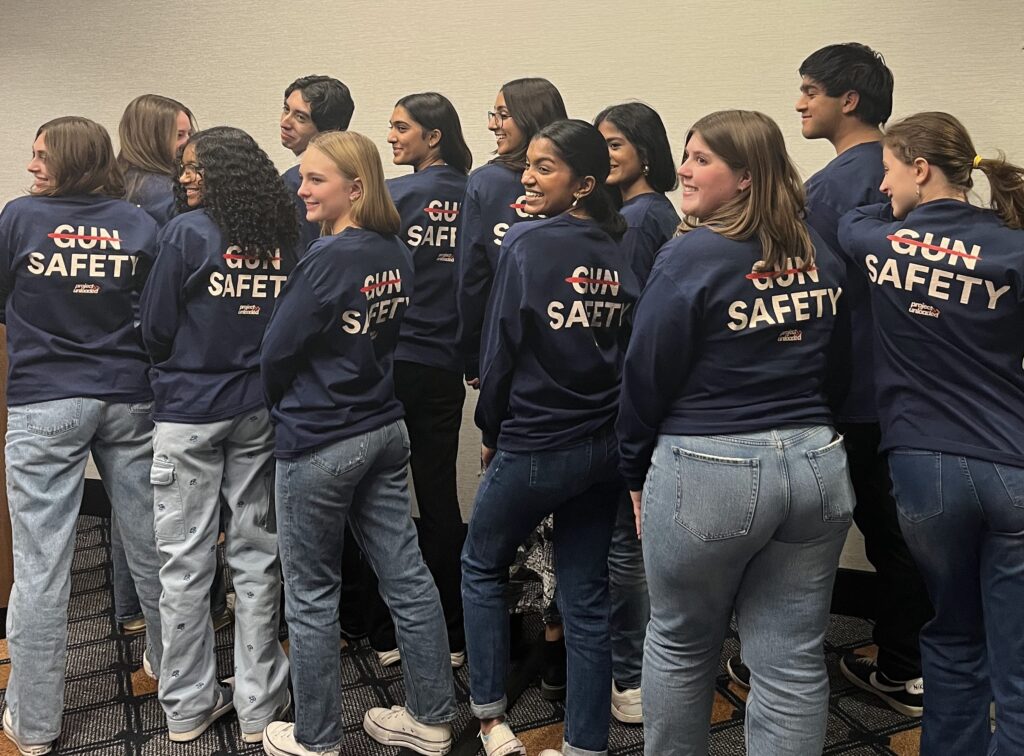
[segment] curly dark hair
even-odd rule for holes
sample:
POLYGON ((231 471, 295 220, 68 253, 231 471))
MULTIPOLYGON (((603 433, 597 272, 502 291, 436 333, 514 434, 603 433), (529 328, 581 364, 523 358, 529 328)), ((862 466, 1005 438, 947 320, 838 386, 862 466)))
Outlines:
MULTIPOLYGON (((244 254, 267 260, 279 255, 293 256, 299 237, 298 220, 294 204, 275 166, 268 156, 246 132, 233 127, 214 127, 195 133, 184 146, 193 145, 202 178, 202 207, 221 230, 228 244, 238 246, 244 254)), ((179 214, 189 210, 180 182, 175 182, 175 200, 179 214)))

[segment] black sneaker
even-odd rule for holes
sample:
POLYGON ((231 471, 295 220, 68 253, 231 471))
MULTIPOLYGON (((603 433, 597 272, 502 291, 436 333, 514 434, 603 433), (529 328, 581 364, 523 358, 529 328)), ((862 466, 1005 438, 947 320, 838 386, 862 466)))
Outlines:
POLYGON ((726 663, 726 670, 730 678, 738 685, 745 689, 750 689, 750 669, 743 663, 740 655, 736 655, 729 658, 726 663))
POLYGON ((566 680, 567 676, 566 665, 566 650, 564 638, 554 641, 545 640, 543 666, 541 677, 541 695, 545 700, 554 701, 564 700, 566 692, 566 680))
POLYGON ((857 687, 877 696, 887 703, 891 708, 907 717, 920 718, 923 713, 923 681, 921 677, 908 680, 892 680, 879 670, 875 658, 850 653, 844 655, 840 663, 840 668, 844 676, 857 687))

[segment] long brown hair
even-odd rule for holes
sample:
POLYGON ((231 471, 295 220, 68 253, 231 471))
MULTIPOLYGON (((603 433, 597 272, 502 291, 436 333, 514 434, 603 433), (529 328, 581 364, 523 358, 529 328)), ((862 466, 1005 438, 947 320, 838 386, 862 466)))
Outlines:
POLYGON ((318 133, 308 145, 319 150, 332 161, 343 175, 350 179, 360 178, 362 185, 362 195, 353 202, 349 217, 357 226, 383 234, 398 234, 401 227, 401 219, 386 187, 379 151, 371 139, 352 131, 318 133))
POLYGON ((918 158, 923 158, 932 166, 939 169, 951 185, 965 192, 973 188, 972 172, 976 167, 986 175, 990 188, 990 207, 1007 227, 1018 229, 1024 228, 1024 169, 1007 161, 1002 153, 995 159, 980 158, 967 131, 960 121, 950 114, 942 112, 923 112, 908 117, 888 127, 882 142, 900 160, 908 165, 918 158))
POLYGON ((76 116, 65 116, 46 122, 37 130, 36 137, 43 135, 46 147, 46 166, 53 183, 50 187, 35 193, 42 196, 61 196, 95 194, 119 198, 124 196, 124 183, 122 171, 117 164, 109 134, 103 126, 89 119, 76 116))
POLYGON ((180 111, 187 115, 193 132, 197 130, 197 124, 191 111, 183 104, 173 99, 153 94, 144 94, 131 101, 126 108, 119 123, 118 129, 120 148, 117 159, 123 171, 132 168, 147 172, 173 176, 177 173, 176 158, 172 148, 177 132, 177 116, 180 111))
POLYGON ((750 172, 751 185, 706 218, 685 218, 680 228, 682 233, 703 225, 727 238, 741 240, 756 236, 761 243, 763 254, 759 270, 780 271, 787 269, 787 259, 792 257, 802 271, 814 266, 815 252, 803 216, 805 193, 798 173, 787 153, 781 130, 771 118, 757 111, 727 110, 712 113, 698 120, 689 131, 686 138, 687 144, 694 133, 698 133, 711 150, 733 170, 750 172))

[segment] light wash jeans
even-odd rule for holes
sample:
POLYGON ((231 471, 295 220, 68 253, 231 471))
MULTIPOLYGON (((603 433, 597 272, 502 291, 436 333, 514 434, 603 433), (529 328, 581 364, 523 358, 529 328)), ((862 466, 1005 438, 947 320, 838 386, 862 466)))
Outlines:
POLYGON ((227 562, 232 571, 236 595, 234 639, 234 704, 243 733, 261 732, 287 700, 288 662, 278 638, 280 603, 280 575, 273 504, 273 434, 267 411, 260 408, 223 421, 202 424, 156 423, 151 479, 154 493, 156 538, 163 564, 160 571, 165 673, 159 679, 159 697, 171 732, 191 731, 214 710, 218 696, 214 635, 210 613, 210 586, 217 568, 216 545, 220 530, 222 506, 226 507, 225 544, 227 562))
POLYGON ((650 606, 641 539, 637 538, 632 501, 627 492, 620 500, 608 556, 609 593, 610 599, 610 629, 612 660, 612 677, 620 691, 641 688, 643 652, 647 626, 650 616, 650 606))
POLYGON ((822 650, 835 574, 855 503, 842 440, 830 426, 816 426, 720 436, 659 436, 645 484, 642 517, 644 556, 651 601, 651 617, 645 646, 643 694, 645 753, 651 756, 706 754, 715 682, 725 633, 734 608, 745 661, 751 671, 751 688, 746 707, 746 748, 752 756, 818 756, 824 746, 829 684, 822 650))
POLYGON ((920 636, 924 682, 924 713, 920 752, 922 756, 981 756, 985 754, 1024 754, 1024 468, 939 452, 910 449, 891 450, 889 460, 901 529, 924 578, 936 616, 924 625, 920 636), (996 733, 989 732, 989 704, 996 700, 996 733))
POLYGON ((87 459, 91 451, 112 506, 121 523, 125 552, 147 624, 147 655, 155 671, 160 671, 159 560, 153 536, 152 490, 148 484, 152 450, 151 404, 112 403, 90 398, 77 397, 10 407, 6 445, 7 478, 14 558, 14 581, 6 623, 12 669, 6 695, 17 737, 26 744, 46 744, 57 738, 61 730, 67 649, 68 607, 77 520, 83 494, 87 459))
POLYGON ((568 448, 530 452, 511 452, 499 449, 487 469, 479 487, 463 552, 463 597, 470 678, 471 712, 481 720, 504 716, 507 707, 506 684, 509 656, 509 627, 505 594, 509 568, 521 543, 547 515, 554 514, 553 541, 558 602, 564 626, 567 655, 567 687, 563 752, 567 756, 596 756, 607 753, 611 694, 611 657, 608 618, 608 550, 617 506, 625 488, 617 472, 617 443, 614 433, 607 429, 568 448))
POLYGON ((404 422, 399 420, 367 433, 330 444, 293 459, 278 460, 276 486, 278 527, 284 575, 295 713, 295 738, 303 747, 316 751, 337 748, 342 741, 339 607, 343 537, 346 523, 377 576, 380 593, 393 616, 405 685, 408 712, 422 724, 450 723, 456 714, 448 637, 438 591, 420 551, 407 485, 409 438, 404 422))

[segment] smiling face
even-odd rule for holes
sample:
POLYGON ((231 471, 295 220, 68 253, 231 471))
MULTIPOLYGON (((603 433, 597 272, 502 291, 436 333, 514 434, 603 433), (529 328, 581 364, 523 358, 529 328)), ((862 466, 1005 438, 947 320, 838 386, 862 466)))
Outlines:
POLYGON ((804 75, 800 88, 800 95, 794 106, 800 115, 802 135, 808 139, 832 139, 839 131, 843 121, 844 97, 830 97, 822 84, 804 75))
POLYGON ((290 150, 296 155, 302 154, 306 149, 310 140, 319 133, 317 128, 312 119, 311 108, 310 104, 304 100, 301 90, 295 89, 286 99, 283 106, 280 122, 281 138, 282 145, 290 150))
POLYGON ((312 147, 302 154, 300 165, 301 184, 297 193, 306 205, 306 221, 326 223, 333 233, 345 224, 354 202, 361 194, 361 187, 358 182, 342 174, 335 162, 319 149, 312 147))
POLYGON ((435 130, 425 133, 423 127, 415 121, 404 107, 397 105, 392 114, 386 141, 392 146, 393 162, 397 165, 412 165, 418 170, 435 158, 435 148, 441 133, 435 130))
POLYGON ((735 170, 709 148, 698 131, 694 131, 686 145, 683 162, 678 171, 681 182, 682 195, 681 210, 688 216, 699 218, 706 218, 734 198, 743 190, 749 187, 750 179, 746 172, 735 170))
POLYGON ((178 180, 185 192, 186 202, 189 208, 195 208, 202 205, 204 189, 203 182, 203 169, 198 163, 194 144, 189 144, 185 147, 182 157, 181 171, 178 180))
POLYGON ((639 152, 633 144, 611 121, 604 119, 598 127, 608 146, 611 169, 606 183, 611 186, 618 186, 622 189, 629 187, 644 178, 644 167, 639 152))
POLYGON ((36 138, 32 146, 32 157, 27 166, 27 170, 33 175, 33 183, 29 190, 33 193, 39 193, 54 187, 54 180, 47 167, 47 153, 45 141, 45 133, 41 133, 36 138))
POLYGON ((541 137, 532 140, 527 151, 527 165, 522 176, 522 183, 525 189, 525 198, 526 212, 532 215, 544 215, 549 217, 567 210, 572 206, 576 194, 581 190, 583 183, 573 172, 567 163, 562 159, 549 139, 541 137))
POLYGON ((888 146, 883 146, 883 161, 884 177, 879 189, 889 197, 891 202, 894 216, 898 218, 902 218, 920 203, 919 185, 918 181, 920 173, 919 169, 914 165, 905 163, 896 156, 888 146))
POLYGON ((499 91, 495 101, 494 108, 495 117, 489 118, 488 129, 495 135, 497 155, 509 155, 522 146, 525 139, 524 133, 515 121, 514 115, 508 111, 503 92, 499 91))

